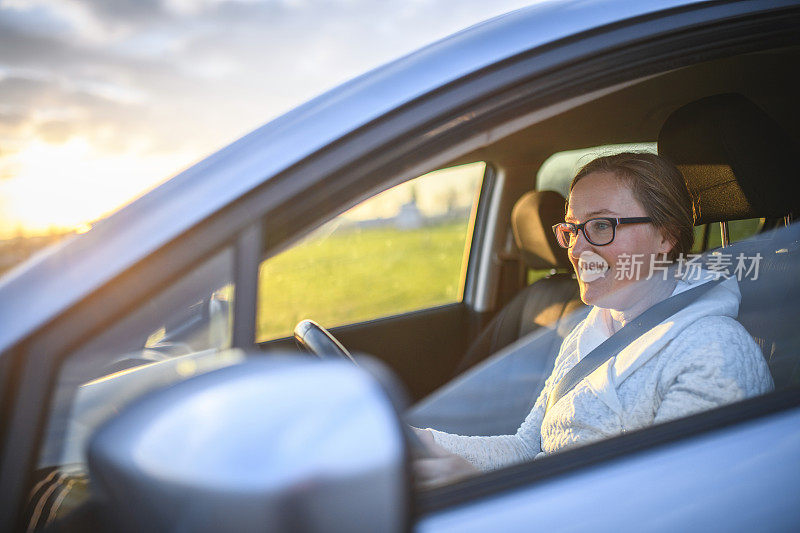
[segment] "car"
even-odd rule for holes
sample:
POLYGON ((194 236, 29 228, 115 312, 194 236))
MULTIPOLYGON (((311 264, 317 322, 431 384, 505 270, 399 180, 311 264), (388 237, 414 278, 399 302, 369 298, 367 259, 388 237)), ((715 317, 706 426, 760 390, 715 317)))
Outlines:
POLYGON ((0 524, 7 529, 248 530, 253 529, 475 531, 498 530, 794 530, 800 523, 800 353, 795 318, 800 302, 797 160, 800 116, 796 95, 800 54, 800 1, 562 1, 540 3, 479 24, 352 80, 287 113, 210 156, 94 226, 35 257, 0 281, 0 524), (743 274, 740 320, 758 342, 772 372, 774 392, 427 490, 414 486, 411 459, 415 443, 405 423, 474 435, 513 433, 550 373, 559 343, 585 311, 567 264, 542 229, 559 216, 574 167, 594 155, 629 149, 659 151, 679 164, 696 204, 696 259, 730 276, 743 274), (298 340, 323 361, 297 352, 294 327, 298 340), (733 268, 737 256, 749 260, 743 272, 733 268))

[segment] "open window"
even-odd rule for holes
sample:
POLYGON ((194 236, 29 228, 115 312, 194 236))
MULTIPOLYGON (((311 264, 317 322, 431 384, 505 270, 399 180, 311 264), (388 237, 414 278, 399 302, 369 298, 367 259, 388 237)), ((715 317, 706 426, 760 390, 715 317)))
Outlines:
POLYGON ((311 318, 329 328, 353 324, 461 302, 477 206, 486 165, 481 162, 439 170, 403 183, 366 200, 318 228, 295 245, 262 262, 259 273, 257 328, 256 341, 263 342, 289 336, 299 320, 311 318))

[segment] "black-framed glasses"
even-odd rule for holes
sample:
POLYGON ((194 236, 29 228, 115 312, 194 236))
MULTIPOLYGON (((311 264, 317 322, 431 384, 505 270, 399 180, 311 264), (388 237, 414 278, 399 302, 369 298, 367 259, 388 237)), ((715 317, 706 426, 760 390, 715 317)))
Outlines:
POLYGON ((616 226, 620 224, 629 224, 648 223, 653 221, 650 217, 630 217, 622 218, 601 217, 590 219, 580 224, 565 222, 557 224, 552 227, 559 245, 565 248, 569 248, 577 237, 578 231, 582 231, 584 236, 589 243, 596 246, 604 246, 609 244, 614 241, 616 230, 616 226))

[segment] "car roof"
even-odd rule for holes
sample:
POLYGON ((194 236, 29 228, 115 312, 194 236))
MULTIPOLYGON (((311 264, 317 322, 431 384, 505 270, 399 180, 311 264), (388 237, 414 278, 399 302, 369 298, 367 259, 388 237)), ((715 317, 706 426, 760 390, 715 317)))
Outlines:
POLYGON ((8 273, 0 282, 0 324, 0 354, 157 249, 274 176, 350 132, 419 97, 481 69, 547 43, 620 21, 696 2, 683 0, 585 2, 580 0, 542 2, 480 23, 356 78, 288 112, 201 161, 99 223, 91 231, 70 238, 8 273))

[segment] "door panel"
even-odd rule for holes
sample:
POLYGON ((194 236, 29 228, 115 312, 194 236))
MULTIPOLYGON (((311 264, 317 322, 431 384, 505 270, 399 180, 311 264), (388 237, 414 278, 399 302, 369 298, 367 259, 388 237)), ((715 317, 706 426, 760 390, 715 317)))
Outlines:
POLYGON ((388 364, 404 383, 413 401, 420 399, 451 378, 467 347, 467 342, 470 337, 468 308, 462 303, 450 305, 335 329, 335 334, 351 351, 373 354, 388 364))
MULTIPOLYGON (((412 401, 418 400, 451 379, 461 359, 474 332, 470 309, 462 303, 448 305, 331 329, 333 333, 350 352, 373 355, 386 363, 405 385, 412 401)), ((266 351, 296 349, 293 338, 283 338, 259 344, 266 351)))
MULTIPOLYGON (((602 462, 594 467, 571 470, 565 466, 569 459, 594 455, 600 461, 616 445, 626 449, 628 443, 646 440, 650 430, 568 452, 518 467, 500 480, 483 479, 484 487, 474 485, 460 492, 461 503, 424 516, 416 526, 415 531, 530 531, 532 523, 540 531, 684 531, 786 531, 795 530, 800 520, 800 487, 797 483, 796 469, 786 467, 800 463, 800 411, 795 408, 774 415, 708 432, 602 462), (471 501, 464 501, 463 495, 470 491, 477 496, 471 501), (541 480, 548 471, 557 475, 541 480)), ((681 420, 658 429, 683 428, 691 420, 681 420)), ((715 413, 707 413, 694 418, 707 421, 715 413)), ((737 410, 740 406, 729 406, 727 410, 737 410)))

